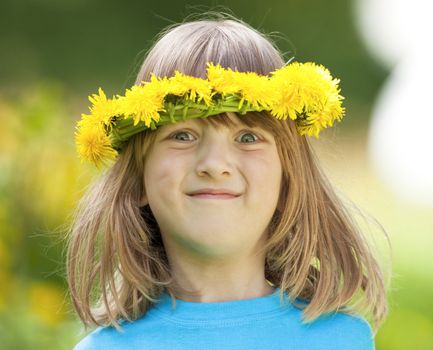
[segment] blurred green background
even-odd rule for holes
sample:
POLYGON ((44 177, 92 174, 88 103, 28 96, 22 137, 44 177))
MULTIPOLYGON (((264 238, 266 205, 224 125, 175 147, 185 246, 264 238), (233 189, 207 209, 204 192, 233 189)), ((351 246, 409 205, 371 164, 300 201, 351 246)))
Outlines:
MULTIPOLYGON (((293 56, 300 62, 313 61, 325 65, 341 82, 347 113, 343 122, 323 135, 314 145, 332 181, 351 200, 381 223, 391 238, 393 273, 389 295, 390 309, 389 317, 377 334, 376 347, 381 350, 416 349, 433 349, 433 267, 430 250, 432 246, 433 210, 398 198, 375 173, 367 159, 366 144, 371 110, 379 91, 389 72, 370 57, 354 27, 353 9, 350 1, 337 0, 321 1, 217 1, 119 1, 107 0, 21 1, 3 0, 0 4, 0 232, 0 343, 2 349, 70 349, 84 335, 69 302, 64 275, 64 234, 73 209, 86 186, 97 173, 91 166, 80 164, 75 152, 73 135, 76 121, 89 110, 87 97, 102 87, 108 95, 120 94, 133 83, 141 63, 156 34, 166 26, 183 20, 187 15, 212 10, 230 9, 233 14, 265 33, 270 34, 287 59, 293 56)), ((365 226, 375 240, 382 240, 379 230, 365 226)), ((383 249, 379 255, 387 267, 387 251, 383 249)))

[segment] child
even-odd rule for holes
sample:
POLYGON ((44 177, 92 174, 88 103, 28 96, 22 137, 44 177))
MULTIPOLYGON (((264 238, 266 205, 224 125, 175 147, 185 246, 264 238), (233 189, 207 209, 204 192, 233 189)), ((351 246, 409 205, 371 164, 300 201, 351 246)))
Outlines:
POLYGON ((123 95, 107 99, 102 90, 90 98, 93 104, 90 115, 83 115, 78 125, 76 139, 80 156, 99 166, 113 162, 81 200, 72 226, 68 250, 68 280, 74 307, 84 324, 100 326, 76 345, 75 350, 120 349, 374 349, 374 335, 369 323, 348 304, 359 293, 361 305, 371 311, 375 332, 387 313, 385 283, 379 266, 357 227, 320 168, 308 138, 344 116, 338 84, 324 67, 313 64, 286 63, 269 39, 241 21, 226 15, 218 15, 211 19, 195 20, 168 28, 150 50, 137 77, 136 84, 123 95))

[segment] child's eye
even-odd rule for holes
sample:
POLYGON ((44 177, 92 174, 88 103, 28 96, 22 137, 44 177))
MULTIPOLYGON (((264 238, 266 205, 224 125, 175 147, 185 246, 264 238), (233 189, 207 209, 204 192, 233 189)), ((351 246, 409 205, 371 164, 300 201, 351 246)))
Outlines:
MULTIPOLYGON (((255 133, 246 130, 242 132, 241 131, 240 137, 241 143, 254 143, 260 139, 255 133)), ((194 137, 190 132, 183 130, 182 131, 178 131, 172 134, 171 137, 172 138, 179 141, 194 141, 194 137)))
POLYGON ((246 132, 242 132, 241 136, 241 139, 246 140, 248 142, 240 142, 243 143, 253 143, 258 140, 259 140, 259 137, 254 133, 247 131, 246 132), (242 136, 247 135, 247 137, 242 137, 242 136), (249 141, 247 140, 251 140, 252 141, 249 141))
POLYGON ((192 141, 191 139, 187 139, 190 138, 187 136, 192 134, 186 131, 180 131, 175 133, 171 136, 173 137, 177 140, 184 141, 192 141), (176 137, 179 135, 180 135, 180 137, 176 137))

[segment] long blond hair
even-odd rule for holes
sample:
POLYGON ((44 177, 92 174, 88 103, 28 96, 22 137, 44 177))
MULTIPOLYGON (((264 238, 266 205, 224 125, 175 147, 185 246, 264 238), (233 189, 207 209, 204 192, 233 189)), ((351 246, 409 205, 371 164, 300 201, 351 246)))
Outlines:
MULTIPOLYGON (((269 237, 263 249, 266 253, 265 276, 270 283, 288 294, 293 302, 296 298, 307 300, 308 304, 302 306, 304 322, 309 322, 326 312, 341 311, 349 313, 368 311, 372 316, 375 333, 387 315, 386 284, 382 268, 344 201, 337 193, 323 172, 307 138, 298 134, 292 120, 277 120, 262 112, 251 112, 237 118, 249 126, 260 125, 274 134, 283 170, 282 184, 278 207, 269 224, 269 237), (357 304, 349 305, 358 294, 357 304)), ((143 177, 146 155, 151 149, 156 133, 151 130, 133 136, 114 164, 103 172, 89 188, 77 206, 69 232, 67 256, 67 275, 73 305, 84 325, 112 325, 120 329, 120 319, 131 321, 143 316, 164 290, 174 298, 178 290, 171 274, 158 225, 148 205, 140 208, 141 195, 145 192, 143 177)), ((265 75, 285 65, 284 59, 271 40, 242 21, 225 14, 206 13, 207 18, 173 25, 165 29, 149 52, 137 76, 136 83, 150 80, 151 71, 158 76, 173 76, 176 69, 185 74, 205 78, 206 62, 212 62, 241 71, 252 71, 265 75)), ((226 114, 205 118, 203 122, 219 125, 231 122, 226 114)))

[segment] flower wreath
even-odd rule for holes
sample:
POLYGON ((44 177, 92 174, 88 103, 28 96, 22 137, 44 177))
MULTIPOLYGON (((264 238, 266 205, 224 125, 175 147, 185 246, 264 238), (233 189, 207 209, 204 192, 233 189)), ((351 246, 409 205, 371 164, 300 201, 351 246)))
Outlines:
POLYGON ((98 167, 110 160, 114 160, 130 137, 146 129, 155 129, 157 126, 195 118, 203 118, 229 111, 243 115, 250 111, 268 111, 270 115, 278 119, 289 119, 295 120, 299 134, 318 137, 319 132, 323 129, 332 126, 335 120, 340 121, 344 115, 345 110, 341 103, 344 98, 340 95, 339 80, 332 77, 328 69, 312 62, 302 63, 294 62, 272 72, 267 76, 259 75, 253 72, 240 72, 227 69, 209 62, 207 66, 207 78, 203 79, 185 75, 175 70, 175 76, 158 78, 152 72, 150 82, 144 82, 126 90, 124 96, 117 95, 111 99, 107 98, 103 90, 99 87, 98 94, 89 95, 89 100, 92 104, 89 114, 82 114, 82 118, 77 123, 75 138, 78 153, 81 159, 92 162, 98 167))

